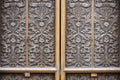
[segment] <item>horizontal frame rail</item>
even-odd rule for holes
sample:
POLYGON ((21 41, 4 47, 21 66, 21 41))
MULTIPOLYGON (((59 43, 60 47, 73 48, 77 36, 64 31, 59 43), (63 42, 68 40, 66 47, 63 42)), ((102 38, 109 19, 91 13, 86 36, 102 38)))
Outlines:
POLYGON ((57 72, 57 69, 55 68, 0 68, 0 73, 27 73, 25 72, 34 73, 53 73, 57 72))
POLYGON ((120 68, 66 68, 65 67, 64 72, 69 73, 120 73, 120 68))

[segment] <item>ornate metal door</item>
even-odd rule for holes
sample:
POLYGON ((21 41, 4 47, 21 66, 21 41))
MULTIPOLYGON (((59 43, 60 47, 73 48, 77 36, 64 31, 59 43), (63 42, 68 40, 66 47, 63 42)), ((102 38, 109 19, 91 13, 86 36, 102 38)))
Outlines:
POLYGON ((59 66, 60 68, 59 61, 59 15, 60 11, 59 6, 60 3, 59 0, 0 0, 0 48, 0 80, 59 80, 59 66))
POLYGON ((61 52, 62 50, 61 57, 61 67, 62 65, 61 72, 61 79, 64 80, 120 80, 120 45, 120 38, 120 26, 119 22, 120 16, 120 1, 118 0, 62 0, 61 5, 62 3, 61 12, 62 17, 61 20, 61 33, 62 31, 61 38, 61 52))
POLYGON ((119 22, 120 16, 120 0, 0 0, 0 80, 120 80, 120 45, 119 39, 120 37, 120 26, 119 22), (59 38, 61 32, 61 39, 59 38), (61 29, 60 26, 60 21, 61 23, 61 29), (60 16, 60 11, 62 12, 60 16), (61 49, 60 46, 60 42, 61 44, 61 49), (61 4, 61 11, 60 9, 61 4))

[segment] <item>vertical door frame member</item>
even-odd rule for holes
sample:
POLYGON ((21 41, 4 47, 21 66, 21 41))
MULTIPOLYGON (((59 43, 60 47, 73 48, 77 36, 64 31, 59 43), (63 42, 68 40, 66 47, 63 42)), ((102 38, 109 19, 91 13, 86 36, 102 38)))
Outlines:
POLYGON ((29 66, 28 65, 28 58, 29 60, 28 55, 28 27, 29 19, 28 15, 29 17, 28 5, 28 3, 29 5, 28 0, 26 0, 26 34, 25 41, 25 45, 26 49, 25 47, 26 51, 26 66, 25 67, 29 66))
POLYGON ((60 0, 55 0, 55 60, 56 64, 55 67, 56 65, 56 70, 57 70, 55 74, 55 80, 60 80, 60 0))
POLYGON ((91 8, 91 67, 94 68, 94 0, 91 0, 91 5, 92 3, 91 8))
POLYGON ((65 34, 66 36, 66 0, 61 0, 61 80, 65 80, 66 79, 66 75, 65 77, 66 73, 64 72, 65 66, 65 50, 66 40, 65 36, 66 38, 65 34))

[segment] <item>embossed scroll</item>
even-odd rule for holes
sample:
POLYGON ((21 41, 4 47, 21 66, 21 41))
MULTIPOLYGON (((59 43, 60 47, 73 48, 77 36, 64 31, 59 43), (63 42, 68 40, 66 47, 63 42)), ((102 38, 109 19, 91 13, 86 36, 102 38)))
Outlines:
POLYGON ((0 66, 3 67, 24 67, 26 64, 26 57, 29 53, 28 59, 29 57, 28 66, 32 67, 54 67, 55 65, 55 17, 54 19, 55 13, 55 1, 53 0, 28 0, 28 9, 29 7, 28 16, 28 22, 30 23, 26 23, 26 1, 24 0, 2 0, 0 1, 1 5, 0 14, 1 19, 0 30, 1 34, 0 35, 0 66), (27 38, 26 34, 27 32, 26 24, 29 24, 28 29, 28 49, 29 47, 27 54, 26 53, 26 42, 25 42, 27 38))
POLYGON ((91 58, 90 60, 91 56, 91 0, 65 0, 67 1, 66 3, 67 11, 66 9, 67 13, 66 11, 67 17, 66 15, 67 19, 66 36, 66 67, 90 67, 91 65, 91 58))
POLYGON ((0 25, 0 66, 3 67, 21 67, 25 66, 25 0, 1 0, 0 3, 0 22, 1 20, 0 25))
POLYGON ((95 33, 95 67, 119 67, 120 65, 119 60, 120 62, 120 52, 119 48, 120 42, 119 40, 120 36, 119 37, 120 33, 120 27, 119 20, 120 12, 120 8, 119 4, 120 6, 119 0, 95 0, 95 28, 94 27, 95 33))
MULTIPOLYGON (((54 74, 31 74, 31 76, 27 79, 30 80, 55 80, 54 74)), ((0 80, 25 80, 24 74, 0 74, 0 80)))
POLYGON ((120 79, 120 75, 119 77, 120 74, 99 74, 98 73, 97 77, 93 78, 91 78, 90 74, 67 74, 67 78, 66 76, 67 79, 65 80, 119 80, 120 79))
POLYGON ((98 74, 98 76, 96 80, 119 80, 120 78, 120 74, 98 74))
POLYGON ((90 80, 91 77, 90 74, 68 74, 67 73, 66 80, 90 80))
POLYGON ((29 0, 29 65, 33 67, 54 67, 55 65, 55 42, 54 44, 55 40, 55 34, 54 36, 55 28, 54 26, 55 22, 54 15, 55 15, 54 11, 55 7, 55 1, 53 0, 29 0))
POLYGON ((94 63, 94 67, 119 67, 120 65, 120 61, 119 40, 120 35, 119 22, 118 23, 120 16, 119 18, 120 13, 119 6, 120 5, 119 0, 94 0, 94 4, 90 1, 92 0, 66 0, 66 16, 66 22, 66 45, 66 67, 91 67, 91 63, 94 63), (92 16, 94 17, 94 33, 92 29, 93 25, 92 25, 92 16), (92 12, 91 6, 92 4, 94 5, 94 9, 93 13, 92 12), (92 37, 95 37, 94 38, 94 45, 93 45, 91 45, 92 41, 92 37), (93 46, 94 46, 94 53, 91 52, 93 46), (90 59, 94 58, 94 62, 90 59), (93 36, 92 36, 92 32, 95 35, 93 36), (90 56, 93 55, 94 55, 94 57, 90 56))
POLYGON ((31 76, 29 80, 55 80, 54 74, 31 74, 31 76))
POLYGON ((0 74, 0 80, 24 80, 24 75, 22 74, 0 74))

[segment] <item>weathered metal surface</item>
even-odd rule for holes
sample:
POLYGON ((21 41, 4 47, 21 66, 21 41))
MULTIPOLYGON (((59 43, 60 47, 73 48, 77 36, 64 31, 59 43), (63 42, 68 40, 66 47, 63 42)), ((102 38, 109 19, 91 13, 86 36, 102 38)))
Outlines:
POLYGON ((90 74, 67 74, 66 76, 66 80, 92 80, 89 78, 91 78, 90 74))
POLYGON ((119 80, 120 78, 120 74, 97 74, 97 77, 91 78, 90 74, 67 74, 66 80, 119 80))
POLYGON ((0 3, 0 8, 1 6, 0 11, 0 66, 3 67, 24 67, 25 65, 25 27, 26 29, 25 24, 25 0, 13 0, 15 1, 9 0, 1 0, 0 3))
POLYGON ((44 1, 38 0, 29 0, 29 66, 36 67, 54 67, 55 65, 55 1, 53 0, 42 0, 44 1))
POLYGON ((29 80, 55 80, 55 77, 54 76, 56 75, 52 74, 31 74, 31 78, 30 76, 29 80))
POLYGON ((90 67, 91 65, 91 0, 66 0, 66 67, 90 67))
MULTIPOLYGON (((28 78, 26 79, 29 80, 55 80, 55 77, 54 76, 56 75, 52 74, 43 74, 39 73, 41 74, 30 74, 32 75, 28 78)), ((24 74, 0 74, 0 80, 26 80, 24 74)))
POLYGON ((22 74, 0 74, 0 80, 24 80, 24 75, 22 74))
POLYGON ((120 65, 120 58, 119 60, 120 56, 120 40, 119 42, 120 38, 120 26, 119 22, 120 14, 119 15, 120 11, 120 7, 119 4, 120 6, 119 0, 95 0, 95 7, 94 5, 95 9, 95 23, 94 21, 95 26, 94 31, 95 29, 95 52, 94 50, 95 54, 95 59, 94 61, 95 67, 119 67, 120 65))
POLYGON ((120 78, 120 74, 98 74, 98 77, 94 80, 119 80, 120 78))
POLYGON ((119 57, 120 59, 119 52, 120 52, 119 49, 119 39, 120 35, 119 20, 120 13, 119 6, 119 1, 117 0, 109 0, 111 1, 105 0, 95 0, 93 1, 94 3, 91 2, 91 0, 67 0, 66 5, 66 22, 67 20, 66 27, 66 67, 91 67, 91 63, 92 65, 92 67, 118 67, 120 66, 120 62, 119 57), (90 11, 92 10, 91 7, 92 3, 94 5, 92 8, 94 7, 94 12, 90 11), (91 39, 94 39, 94 45, 93 45, 91 46, 93 40, 91 39), (94 50, 93 53, 90 51, 94 50), (94 19, 92 22, 91 20, 94 18, 94 19), (93 23, 94 23, 94 25, 90 25, 93 23), (94 49, 92 49, 93 47, 94 46, 94 49), (93 29, 95 30, 90 30, 93 29), (94 15, 91 15, 92 14, 94 15), (95 35, 92 35, 93 34, 95 35))

